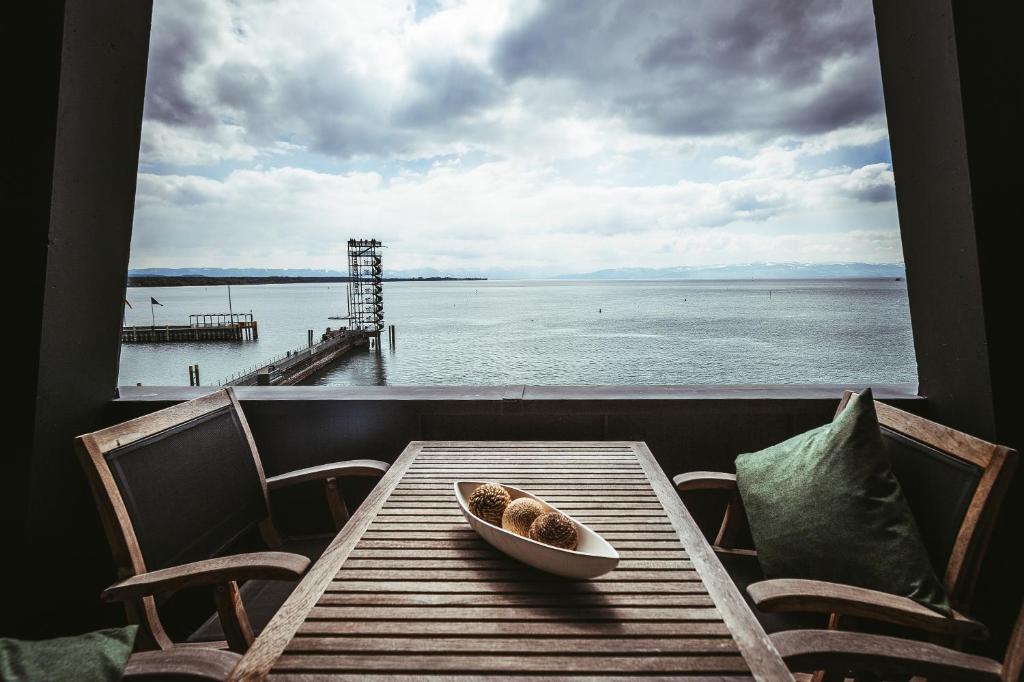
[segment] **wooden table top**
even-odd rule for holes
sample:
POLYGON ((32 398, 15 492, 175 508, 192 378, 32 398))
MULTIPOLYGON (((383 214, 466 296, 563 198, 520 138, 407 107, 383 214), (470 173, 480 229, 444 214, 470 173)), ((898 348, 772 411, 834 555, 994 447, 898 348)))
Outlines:
POLYGON ((424 441, 411 443, 316 563, 244 657, 230 679, 474 679, 550 677, 600 680, 673 676, 784 680, 792 677, 702 535, 644 442, 424 441), (621 553, 620 565, 613 571, 590 581, 565 580, 524 566, 485 544, 463 519, 452 490, 453 480, 492 480, 528 490, 598 531, 621 553))

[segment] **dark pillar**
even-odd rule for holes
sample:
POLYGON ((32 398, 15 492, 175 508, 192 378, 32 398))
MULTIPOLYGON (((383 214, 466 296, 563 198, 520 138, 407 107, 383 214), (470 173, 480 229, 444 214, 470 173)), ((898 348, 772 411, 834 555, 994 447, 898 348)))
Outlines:
POLYGON ((38 196, 38 219, 28 226, 38 247, 41 302, 38 331, 39 360, 34 384, 19 388, 34 399, 33 441, 30 452, 30 475, 20 481, 29 490, 27 552, 17 555, 27 570, 16 589, 31 596, 32 604, 17 627, 25 634, 51 635, 97 627, 117 609, 102 610, 97 592, 110 577, 111 561, 94 506, 72 446, 74 436, 99 427, 116 388, 119 338, 131 233, 152 4, 145 0, 67 0, 59 24, 48 22, 32 26, 44 43, 44 77, 55 88, 56 109, 32 130, 50 142, 48 168, 39 167, 40 182, 48 172, 50 193, 38 196), (47 60, 59 54, 58 70, 47 60))
MULTIPOLYGON (((8 383, 19 388, 17 398, 7 401, 6 428, 8 445, 0 481, 0 508, 9 531, 7 557, 24 557, 30 552, 27 529, 30 475, 36 406, 33 391, 38 381, 40 332, 45 289, 48 235, 64 9, 63 2, 14 3, 0 26, 6 64, 32 64, 32 68, 9 68, 7 116, 12 117, 9 126, 19 134, 9 136, 8 162, 3 165, 2 194, 17 257, 6 260, 11 279, 18 283, 18 295, 9 297, 10 314, 18 322, 20 333, 9 336, 12 355, 20 359, 9 366, 8 383), (14 32, 26 34, 27 40, 18 41, 14 32)), ((0 563, 0 586, 3 602, 16 607, 0 609, 0 636, 20 634, 27 604, 22 601, 19 583, 25 572, 22 562, 9 559, 0 563)))
MULTIPOLYGON (((928 399, 930 415, 936 420, 1020 450, 1020 348, 1013 328, 1020 317, 1019 255, 1014 247, 1020 222, 1019 176, 1022 75, 1019 41, 1020 11, 1012 4, 973 3, 957 0, 910 3, 875 1, 875 10, 881 63, 921 390, 928 399)), ((992 628, 994 637, 983 649, 992 654, 1001 654, 1024 592, 1015 551, 1024 510, 1024 487, 1019 474, 1009 493, 983 569, 975 602, 975 614, 992 628)))
POLYGON ((928 398, 931 411, 951 425, 986 438, 995 435, 983 301, 972 204, 952 11, 949 1, 920 3, 875 2, 880 56, 902 236, 921 394, 928 398))

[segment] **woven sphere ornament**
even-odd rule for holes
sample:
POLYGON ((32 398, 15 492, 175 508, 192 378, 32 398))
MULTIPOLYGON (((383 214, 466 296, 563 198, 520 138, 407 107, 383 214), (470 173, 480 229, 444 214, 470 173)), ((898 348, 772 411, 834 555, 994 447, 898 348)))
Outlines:
POLYGON ((498 483, 485 483, 473 491, 470 497, 468 505, 470 511, 478 517, 494 525, 501 526, 503 514, 511 499, 509 493, 498 483))
POLYGON ((547 512, 537 517, 530 526, 528 538, 556 547, 569 550, 575 550, 578 544, 578 533, 572 521, 563 514, 556 512, 547 512))
POLYGON ((522 536, 528 536, 529 530, 534 520, 545 512, 545 507, 535 500, 527 497, 523 497, 512 501, 505 509, 501 521, 501 527, 522 536))

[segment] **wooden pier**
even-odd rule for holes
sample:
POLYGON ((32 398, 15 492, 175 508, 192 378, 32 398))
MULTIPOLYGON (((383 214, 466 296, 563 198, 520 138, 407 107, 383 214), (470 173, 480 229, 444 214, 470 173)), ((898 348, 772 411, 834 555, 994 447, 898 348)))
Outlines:
POLYGON ((163 325, 123 326, 121 337, 122 343, 208 342, 213 341, 258 341, 258 324, 251 313, 190 314, 188 325, 163 325))
POLYGON ((356 348, 367 346, 371 337, 376 338, 379 345, 379 335, 373 332, 354 330, 332 330, 328 328, 319 342, 314 344, 311 331, 308 346, 290 351, 262 365, 232 376, 220 382, 222 386, 295 385, 320 371, 345 354, 356 348))

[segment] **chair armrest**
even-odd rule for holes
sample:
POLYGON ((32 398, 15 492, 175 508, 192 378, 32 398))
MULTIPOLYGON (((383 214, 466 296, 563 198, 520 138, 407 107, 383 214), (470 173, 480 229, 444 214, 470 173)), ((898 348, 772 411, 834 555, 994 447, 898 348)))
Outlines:
POLYGON ((948 679, 995 682, 1001 679, 1001 664, 993 660, 960 652, 930 643, 877 635, 835 630, 790 630, 769 636, 779 653, 791 669, 834 669, 872 672, 887 675, 905 676, 910 675, 925 677, 929 679, 948 679))
POLYGON ((695 471, 683 473, 673 477, 672 481, 677 490, 681 492, 696 490, 714 490, 737 491, 736 475, 723 472, 695 471))
POLYGON ((275 490, 308 481, 349 476, 382 476, 388 469, 390 465, 384 462, 375 460, 351 460, 347 461, 325 464, 293 471, 267 478, 266 482, 269 490, 275 490))
MULTIPOLYGON (((716 551, 724 550, 732 551, 743 530, 747 527, 747 520, 739 492, 735 474, 720 472, 696 471, 679 474, 671 480, 679 493, 697 490, 717 490, 729 493, 728 500, 719 529, 712 545, 716 551)), ((757 552, 749 552, 755 556, 757 552)))
POLYGON ((293 580, 302 576, 310 563, 308 557, 284 552, 259 552, 225 556, 181 565, 140 574, 114 584, 106 589, 100 597, 106 601, 124 601, 194 586, 215 585, 252 579, 293 580))
POLYGON ((988 636, 987 628, 981 623, 954 610, 952 617, 947 617, 906 597, 864 588, 822 581, 799 579, 771 579, 749 585, 746 590, 758 608, 770 612, 808 612, 833 613, 871 619, 914 628, 933 633, 983 639, 988 636))
POLYGON ((131 654, 121 679, 129 680, 164 679, 168 677, 224 681, 241 659, 241 654, 209 648, 182 647, 166 650, 142 652, 131 654))

